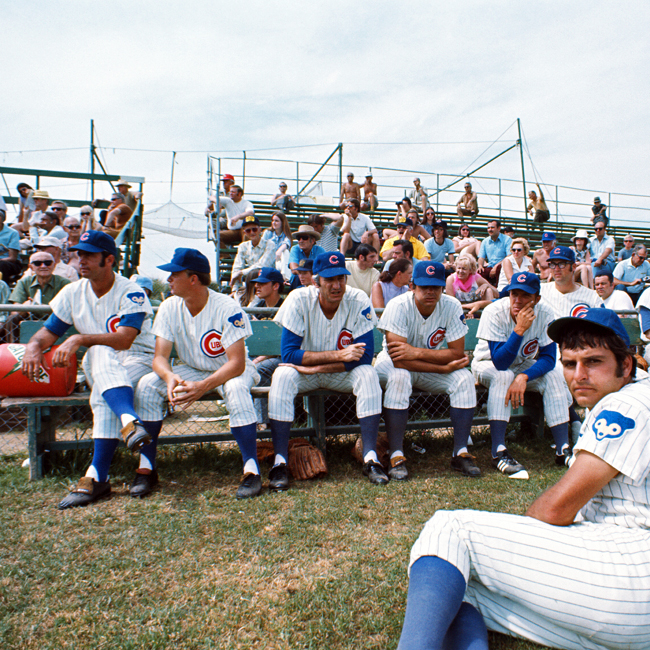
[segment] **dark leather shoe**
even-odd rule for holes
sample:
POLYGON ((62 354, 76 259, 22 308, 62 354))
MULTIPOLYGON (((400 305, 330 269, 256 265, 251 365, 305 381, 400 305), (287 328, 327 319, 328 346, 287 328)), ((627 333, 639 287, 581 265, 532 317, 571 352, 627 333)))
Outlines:
POLYGON ((389 480, 388 476, 384 473, 382 465, 376 461, 367 461, 363 467, 363 474, 368 477, 370 482, 376 485, 384 485, 388 484, 389 480))
POLYGON ((402 481, 408 479, 408 471, 406 465, 406 460, 404 456, 398 456, 390 460, 391 466, 388 471, 388 476, 391 480, 395 480, 402 481))
POLYGON ((131 497, 140 498, 144 497, 151 493, 153 489, 158 483, 158 475, 156 470, 154 470, 148 474, 137 472, 130 488, 129 492, 131 497))
POLYGON ((246 473, 243 477, 237 490, 236 498, 241 499, 254 497, 260 494, 262 487, 261 477, 257 474, 250 473, 246 473))
POLYGON ((71 490, 70 494, 60 501, 57 508, 62 510, 70 508, 85 506, 95 501, 110 495, 111 489, 110 482, 96 482, 93 478, 87 477, 82 477, 75 488, 71 490))
POLYGON ((287 465, 283 463, 273 467, 270 471, 269 476, 269 489, 274 492, 285 491, 289 488, 289 479, 287 465))
POLYGON ((555 454, 555 464, 559 466, 564 466, 568 467, 570 460, 572 456, 572 452, 570 448, 566 448, 562 454, 555 454))
POLYGON ((477 465, 475 464, 473 456, 467 453, 464 453, 451 458, 451 468, 467 476, 475 478, 480 476, 481 472, 477 465))
POLYGON ((146 431, 141 423, 136 420, 128 423, 126 426, 121 429, 121 434, 128 449, 135 453, 139 452, 142 447, 151 443, 152 441, 151 435, 146 431))

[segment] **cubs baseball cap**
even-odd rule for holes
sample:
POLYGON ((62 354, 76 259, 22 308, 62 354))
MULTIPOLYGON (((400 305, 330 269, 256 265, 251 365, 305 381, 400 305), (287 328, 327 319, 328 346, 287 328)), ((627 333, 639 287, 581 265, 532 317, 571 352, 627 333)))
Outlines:
POLYGON ((297 270, 298 272, 303 271, 307 271, 312 272, 313 270, 313 266, 314 260, 312 259, 301 259, 298 264, 298 268, 297 270))
POLYGON ((509 292, 512 290, 518 289, 530 294, 535 294, 540 292, 540 279, 536 274, 528 272, 523 272, 519 273, 513 273, 510 283, 504 288, 503 292, 509 292))
POLYGON ((630 343, 629 336, 618 315, 612 310, 602 307, 588 308, 573 317, 564 317, 556 320, 551 323, 548 328, 548 334, 551 339, 557 342, 561 342, 563 333, 567 331, 568 326, 573 327, 577 324, 590 323, 587 328, 594 329, 603 333, 613 333, 624 341, 625 345, 629 347, 630 343))
POLYGON ((555 241, 556 237, 555 233, 551 232, 544 232, 542 236, 542 241, 555 241))
POLYGON ((206 256, 196 249, 184 248, 177 248, 170 263, 158 266, 159 269, 170 272, 177 272, 187 270, 199 273, 210 273, 210 265, 206 256))
POLYGON ((278 283, 282 286, 284 283, 284 279, 283 275, 279 271, 274 268, 270 267, 262 267, 260 271, 260 275, 255 279, 251 281, 259 283, 265 283, 269 282, 278 283))
POLYGON ((400 217, 397 227, 403 226, 406 227, 411 227, 413 226, 413 222, 410 218, 406 217, 400 217))
POLYGON ((345 258, 343 254, 339 252, 326 252, 320 254, 315 258, 313 266, 313 273, 319 276, 328 278, 343 275, 350 275, 350 274, 345 265, 345 258))
POLYGON ((246 217, 245 217, 242 223, 242 229, 248 226, 253 225, 259 226, 260 224, 259 219, 254 215, 250 215, 246 217))
POLYGON ((79 243, 69 248, 69 250, 79 250, 94 253, 106 252, 116 257, 118 256, 118 251, 113 238, 105 232, 92 230, 84 233, 80 236, 79 243))
POLYGON ((565 246, 558 246, 553 248, 548 257, 548 261, 557 260, 562 260, 567 261, 573 263, 575 262, 575 255, 574 251, 570 248, 565 246))
POLYGON ((445 268, 441 263, 428 261, 420 261, 415 264, 412 276, 412 281, 415 286, 439 286, 443 287, 446 285, 445 272, 445 268))

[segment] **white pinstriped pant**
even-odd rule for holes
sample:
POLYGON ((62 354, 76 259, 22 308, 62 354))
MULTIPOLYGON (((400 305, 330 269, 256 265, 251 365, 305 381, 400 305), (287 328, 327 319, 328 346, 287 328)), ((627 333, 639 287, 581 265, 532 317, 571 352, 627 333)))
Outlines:
POLYGON ((384 389, 383 407, 391 409, 402 410, 409 408, 409 399, 414 387, 433 394, 447 393, 450 397, 451 407, 467 409, 476 407, 475 382, 471 372, 465 368, 445 374, 413 372, 403 369, 395 368, 389 355, 382 351, 379 355, 375 366, 381 385, 384 389))
MULTIPOLYGON (((250 391, 259 381, 259 374, 252 368, 252 364, 247 363, 244 373, 231 379, 216 389, 223 399, 229 414, 231 427, 237 427, 249 425, 257 422, 257 417, 250 391)), ((144 421, 159 421, 163 419, 167 400, 167 384, 153 371, 141 378, 137 387, 135 397, 135 410, 144 421)), ((175 364, 173 369, 175 374, 188 381, 200 381, 212 375, 214 371, 199 370, 185 364, 175 364)))
POLYGON ((382 395, 378 377, 374 368, 370 365, 363 364, 348 372, 334 373, 323 373, 312 375, 305 375, 288 366, 280 366, 274 371, 269 396, 269 418, 280 421, 291 422, 294 418, 294 400, 297 394, 318 389, 327 389, 344 393, 353 393, 356 397, 356 410, 358 419, 381 413, 382 405, 382 395))
MULTIPOLYGON (((491 360, 485 361, 473 361, 471 366, 474 378, 488 388, 488 397, 487 408, 489 420, 509 421, 511 413, 511 403, 505 405, 505 398, 509 388, 516 376, 529 368, 534 364, 536 360, 530 360, 504 371, 497 370, 491 360)), ((527 390, 538 392, 543 396, 544 416, 549 427, 564 423, 569 421, 568 409, 572 401, 562 373, 556 365, 552 370, 538 378, 527 383, 527 390)))
POLYGON ((411 550, 410 566, 421 556, 437 556, 457 567, 467 582, 466 600, 480 611, 489 629, 506 634, 524 637, 542 645, 570 650, 647 650, 650 646, 650 531, 607 524, 582 523, 565 526, 554 526, 529 517, 469 510, 437 511, 426 525, 411 550))
POLYGON ((140 378, 151 371, 153 358, 153 354, 132 353, 128 350, 122 351, 117 351, 108 346, 96 345, 89 348, 82 361, 82 366, 88 384, 91 388, 90 404, 93 414, 93 438, 114 438, 121 439, 120 432, 122 425, 119 419, 110 408, 102 396, 105 391, 112 388, 125 387, 135 388, 140 378))

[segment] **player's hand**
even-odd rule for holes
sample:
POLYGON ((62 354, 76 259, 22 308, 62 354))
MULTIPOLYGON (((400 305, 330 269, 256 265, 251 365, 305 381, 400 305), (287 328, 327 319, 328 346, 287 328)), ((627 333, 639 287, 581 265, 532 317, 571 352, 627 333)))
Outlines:
POLYGON ((468 366, 470 362, 468 355, 464 355, 460 359, 454 360, 448 363, 446 373, 450 373, 468 366))
POLYGON ((510 386, 506 395, 505 402, 506 407, 510 401, 511 402, 513 409, 524 405, 524 394, 526 389, 528 377, 523 373, 516 376, 514 380, 510 386))
POLYGON ((365 351, 365 343, 353 343, 348 346, 338 351, 339 361, 344 362, 351 362, 358 361, 363 355, 365 351))
POLYGON ((38 346, 28 345, 25 350, 25 353, 22 360, 21 367, 22 372, 30 381, 34 381, 39 377, 41 365, 44 365, 43 353, 38 346))
POLYGON ((278 367, 284 366, 292 368, 301 374, 310 375, 318 374, 321 370, 320 366, 304 366, 288 363, 281 363, 278 367))
POLYGON ((70 357, 76 354, 81 346, 81 337, 77 335, 73 335, 67 339, 57 348, 52 357, 52 363, 54 367, 64 367, 68 365, 70 357))
POLYGON ((202 382, 183 381, 183 383, 176 386, 173 392, 173 405, 181 407, 183 410, 187 409, 190 405, 202 397, 207 391, 202 382))
POLYGON ((169 402, 173 404, 175 401, 174 390, 177 386, 185 384, 184 381, 179 375, 173 374, 167 379, 167 395, 169 402))
POLYGON ((515 331, 521 336, 529 329, 535 319, 534 307, 532 305, 528 305, 521 309, 517 315, 516 322, 515 331))
POLYGON ((388 343, 388 353, 393 361, 404 361, 415 360, 419 358, 419 354, 416 348, 404 342, 395 341, 388 343))

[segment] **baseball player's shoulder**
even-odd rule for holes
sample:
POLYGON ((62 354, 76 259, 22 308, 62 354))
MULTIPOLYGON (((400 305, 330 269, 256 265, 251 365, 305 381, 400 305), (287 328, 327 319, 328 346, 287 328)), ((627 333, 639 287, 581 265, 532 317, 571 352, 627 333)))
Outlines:
POLYGON ((462 310, 462 305, 456 297, 448 295, 443 293, 440 298, 439 304, 443 306, 446 310, 453 311, 462 310))
POLYGON ((544 298, 548 299, 553 296, 557 295, 559 293, 557 290, 554 282, 547 282, 541 284, 540 291, 540 295, 544 298))
POLYGON ((242 312, 241 306, 231 297, 208 288, 208 304, 213 311, 217 309, 230 313, 242 312))
POLYGON ((370 299, 368 295, 360 289, 346 286, 346 289, 344 294, 343 301, 351 305, 357 305, 361 308, 365 308, 370 303, 370 299))
POLYGON ((484 308, 479 322, 486 322, 492 319, 493 320, 503 316, 505 313, 509 314, 510 306, 510 300, 508 296, 494 301, 484 308))
POLYGON ((536 317, 538 320, 545 321, 549 323, 556 319, 555 312, 552 306, 543 300, 540 300, 535 309, 536 313, 536 317))
POLYGON ((273 320, 280 325, 284 325, 287 322, 297 317, 303 319, 307 317, 311 309, 315 309, 318 301, 318 291, 313 285, 309 287, 302 287, 292 290, 284 300, 273 320))

